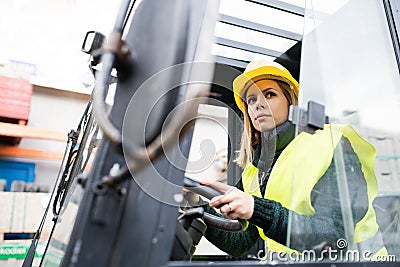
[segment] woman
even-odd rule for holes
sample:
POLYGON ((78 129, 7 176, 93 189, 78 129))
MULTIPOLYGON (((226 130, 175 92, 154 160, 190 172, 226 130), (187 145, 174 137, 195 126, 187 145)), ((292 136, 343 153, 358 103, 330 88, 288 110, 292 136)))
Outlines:
POLYGON ((214 207, 221 214, 230 219, 240 218, 248 221, 248 229, 239 233, 226 232, 209 226, 204 236, 222 250, 234 256, 240 256, 247 253, 261 236, 265 241, 268 252, 266 256, 279 252, 289 254, 310 250, 320 253, 327 249, 344 249, 336 242, 350 236, 350 245, 357 244, 360 249, 368 249, 377 255, 387 253, 380 238, 372 205, 372 201, 377 192, 376 178, 373 172, 373 163, 375 150, 348 125, 327 128, 312 135, 304 132, 295 137, 295 126, 288 121, 289 105, 297 105, 298 91, 298 83, 284 67, 277 63, 261 59, 250 63, 243 74, 235 79, 233 85, 236 103, 244 116, 244 127, 240 152, 236 161, 244 169, 241 181, 234 187, 215 183, 210 185, 226 194, 221 197, 212 199, 206 208, 207 212, 216 214, 214 207), (340 201, 338 181, 334 153, 342 152, 349 196, 347 204, 351 211, 344 221, 341 205, 347 201, 340 201))

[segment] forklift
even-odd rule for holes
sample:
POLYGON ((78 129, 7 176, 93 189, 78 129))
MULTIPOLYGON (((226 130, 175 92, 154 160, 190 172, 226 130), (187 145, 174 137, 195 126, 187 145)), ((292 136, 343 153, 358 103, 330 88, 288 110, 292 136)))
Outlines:
MULTIPOLYGON (((245 224, 242 220, 231 220, 206 213, 202 207, 189 207, 185 202, 182 190, 190 190, 208 199, 221 195, 218 191, 191 177, 187 168, 197 122, 205 117, 198 112, 201 108, 215 106, 224 110, 227 135, 226 183, 234 186, 241 177, 241 170, 233 161, 240 144, 241 114, 234 101, 232 86, 233 79, 242 73, 249 59, 228 57, 230 54, 216 55, 211 52, 216 45, 274 57, 275 61, 285 66, 300 83, 299 105, 292 108, 291 119, 296 126, 297 133, 304 131, 312 132, 326 124, 350 124, 366 139, 373 144, 377 152, 375 167, 379 190, 373 204, 389 257, 378 262, 359 259, 345 260, 266 261, 266 265, 359 266, 400 266, 400 129, 398 125, 400 114, 400 0, 345 0, 327 4, 325 0, 305 0, 303 8, 277 0, 247 0, 245 5, 262 6, 301 17, 303 32, 299 34, 219 13, 220 1, 194 0, 144 0, 140 1, 122 0, 113 30, 108 37, 93 31, 87 33, 81 50, 91 55, 91 66, 96 79, 95 86, 86 110, 76 130, 71 132, 60 174, 51 196, 53 227, 40 266, 139 266, 143 267, 180 266, 260 266, 260 253, 266 254, 260 241, 245 257, 237 258, 227 255, 198 255, 196 250, 208 226, 235 232, 244 230, 245 224), (215 38, 214 31, 218 23, 290 39, 293 45, 283 52, 220 37, 215 38), (104 100, 110 96, 113 100, 111 105, 104 100)), ((339 194, 344 223, 352 216, 346 185, 339 194)), ((42 229, 42 222, 36 234, 23 266, 32 266, 33 255, 42 229)), ((337 183, 346 184, 345 166, 336 164, 337 183)), ((301 242, 311 242, 313 236, 305 231, 301 242)), ((347 230, 345 239, 351 243, 355 234, 347 230)), ((296 221, 289 221, 289 231, 296 229, 296 221)), ((340 159, 341 155, 335 151, 335 158, 340 159)), ((44 217, 51 217, 48 208, 44 217)))

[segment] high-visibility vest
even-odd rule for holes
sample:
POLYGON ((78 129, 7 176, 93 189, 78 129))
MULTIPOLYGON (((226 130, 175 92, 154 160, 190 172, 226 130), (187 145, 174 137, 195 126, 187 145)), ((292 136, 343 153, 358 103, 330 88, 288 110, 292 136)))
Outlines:
MULTIPOLYGON (((266 188, 264 198, 278 202, 284 207, 290 210, 303 215, 313 216, 315 211, 311 203, 311 192, 318 181, 326 171, 332 162, 334 151, 342 136, 345 136, 350 142, 355 153, 360 161, 367 185, 367 189, 369 205, 366 214, 356 225, 354 232, 354 241, 359 245, 360 249, 370 249, 370 247, 376 246, 376 239, 378 234, 381 241, 381 239, 372 202, 378 191, 378 187, 374 169, 374 163, 376 155, 375 148, 369 143, 359 136, 355 130, 349 125, 333 125, 326 125, 324 130, 317 130, 314 134, 310 134, 303 132, 296 136, 294 140, 284 149, 275 164, 271 172, 266 188)), ((259 184, 258 174, 258 170, 253 164, 248 163, 242 174, 242 179, 244 191, 251 195, 262 197, 259 184)), ((262 229, 258 227, 260 236, 266 241, 266 245, 269 251, 288 253, 299 253, 267 237, 264 233, 262 229)), ((388 255, 382 241, 378 249, 373 251, 374 257, 382 255, 388 255)))

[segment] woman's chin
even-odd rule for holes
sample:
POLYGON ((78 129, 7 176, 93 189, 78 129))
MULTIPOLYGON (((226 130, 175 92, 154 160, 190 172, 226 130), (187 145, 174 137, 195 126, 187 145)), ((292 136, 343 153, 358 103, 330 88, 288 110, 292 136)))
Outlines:
POLYGON ((264 123, 260 125, 259 126, 259 131, 262 132, 269 132, 273 130, 274 128, 275 130, 276 125, 274 124, 268 124, 264 123))

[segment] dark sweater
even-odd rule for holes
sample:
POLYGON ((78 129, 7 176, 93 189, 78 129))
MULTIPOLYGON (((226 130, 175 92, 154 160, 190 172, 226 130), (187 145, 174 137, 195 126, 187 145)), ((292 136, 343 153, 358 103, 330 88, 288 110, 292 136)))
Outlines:
MULTIPOLYGON (((282 206, 279 202, 262 198, 254 197, 254 211, 252 216, 249 220, 249 225, 246 231, 238 233, 228 232, 208 226, 205 237, 219 248, 229 254, 236 257, 244 255, 252 248, 259 238, 257 226, 262 228, 266 236, 278 242, 296 250, 315 249, 322 244, 330 246, 335 249, 337 240, 341 238, 345 238, 342 214, 340 206, 337 182, 337 174, 334 159, 325 173, 319 180, 313 189, 311 195, 311 203, 315 210, 314 216, 307 216, 290 211, 282 206), (288 239, 288 227, 290 223, 291 229, 288 239), (289 212, 291 218, 289 222, 289 212)), ((367 186, 361 170, 361 165, 348 140, 344 136, 340 141, 342 148, 352 209, 354 225, 363 218, 368 208, 367 186)), ((255 151, 253 164, 261 169, 260 188, 263 196, 272 167, 283 150, 294 137, 294 126, 286 123, 283 127, 277 128, 276 141, 276 147, 273 159, 268 160, 262 157, 264 150, 259 145, 255 151)), ((206 212, 221 216, 212 208, 206 205, 206 212)), ((243 186, 240 180, 236 187, 243 190, 243 186)), ((267 144, 263 142, 264 149, 267 144)))

